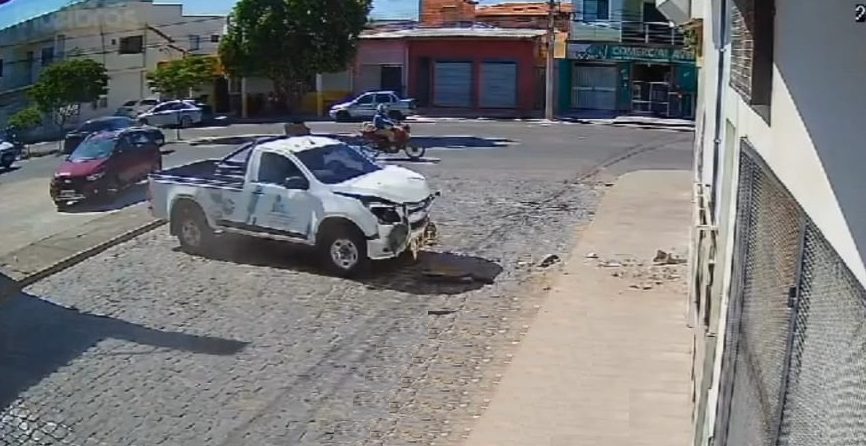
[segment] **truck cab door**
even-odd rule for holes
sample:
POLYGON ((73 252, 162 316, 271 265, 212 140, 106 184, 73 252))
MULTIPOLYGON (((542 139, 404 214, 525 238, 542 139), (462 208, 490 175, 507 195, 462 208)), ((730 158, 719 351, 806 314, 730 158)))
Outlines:
POLYGON ((268 152, 262 152, 258 163, 253 163, 248 167, 255 170, 251 180, 246 182, 244 193, 246 204, 235 210, 232 221, 227 226, 267 235, 287 237, 307 240, 312 231, 313 216, 316 212, 318 200, 309 192, 310 181, 292 160, 280 154, 268 152))

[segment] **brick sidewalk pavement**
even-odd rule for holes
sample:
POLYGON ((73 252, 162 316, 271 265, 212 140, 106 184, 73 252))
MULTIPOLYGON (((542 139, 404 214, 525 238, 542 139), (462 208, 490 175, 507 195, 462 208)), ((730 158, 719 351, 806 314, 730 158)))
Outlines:
POLYGON ((691 336, 686 324, 686 265, 654 265, 657 248, 686 257, 691 216, 691 172, 681 171, 640 171, 622 176, 604 197, 594 222, 584 231, 571 258, 532 325, 489 406, 468 438, 467 446, 597 446, 635 445, 682 446, 689 445, 691 404, 689 394, 690 378, 691 336))

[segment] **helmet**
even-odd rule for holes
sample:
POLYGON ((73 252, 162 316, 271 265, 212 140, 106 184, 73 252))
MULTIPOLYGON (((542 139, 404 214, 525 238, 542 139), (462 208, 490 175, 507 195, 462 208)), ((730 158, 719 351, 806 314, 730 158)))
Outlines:
POLYGON ((389 109, 388 105, 386 104, 379 104, 377 108, 377 111, 380 113, 387 113, 389 109))

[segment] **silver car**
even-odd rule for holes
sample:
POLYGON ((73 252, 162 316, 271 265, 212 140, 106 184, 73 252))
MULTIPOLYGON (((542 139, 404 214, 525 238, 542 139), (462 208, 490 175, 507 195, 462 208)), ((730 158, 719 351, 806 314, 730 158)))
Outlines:
POLYGON ((177 127, 186 128, 202 123, 203 119, 203 109, 190 100, 172 100, 160 104, 146 112, 139 115, 137 119, 141 124, 159 127, 177 127))
POLYGON ((115 114, 118 116, 124 116, 132 118, 136 118, 139 114, 149 110, 158 105, 161 101, 155 98, 149 98, 145 99, 127 101, 120 107, 119 107, 115 114))
POLYGON ((337 121, 349 121, 355 119, 372 118, 376 113, 377 107, 382 104, 388 105, 390 109, 389 114, 392 119, 401 120, 407 116, 415 114, 416 108, 415 99, 400 99, 398 95, 392 91, 375 91, 365 93, 350 101, 335 105, 330 109, 329 114, 331 118, 337 121))

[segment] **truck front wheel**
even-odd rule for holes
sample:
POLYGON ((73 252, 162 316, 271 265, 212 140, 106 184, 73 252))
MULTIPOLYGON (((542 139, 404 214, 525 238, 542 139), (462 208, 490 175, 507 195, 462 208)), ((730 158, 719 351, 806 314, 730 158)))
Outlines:
POLYGON ((178 239, 183 250, 189 253, 196 254, 204 254, 211 245, 213 237, 213 231, 210 227, 203 212, 199 206, 193 204, 179 203, 177 208, 172 217, 176 219, 175 226, 175 232, 178 239))
POLYGON ((340 223, 326 226, 317 245, 324 264, 329 271, 341 277, 355 277, 367 271, 370 261, 367 255, 367 246, 365 237, 356 227, 347 223, 340 223))

